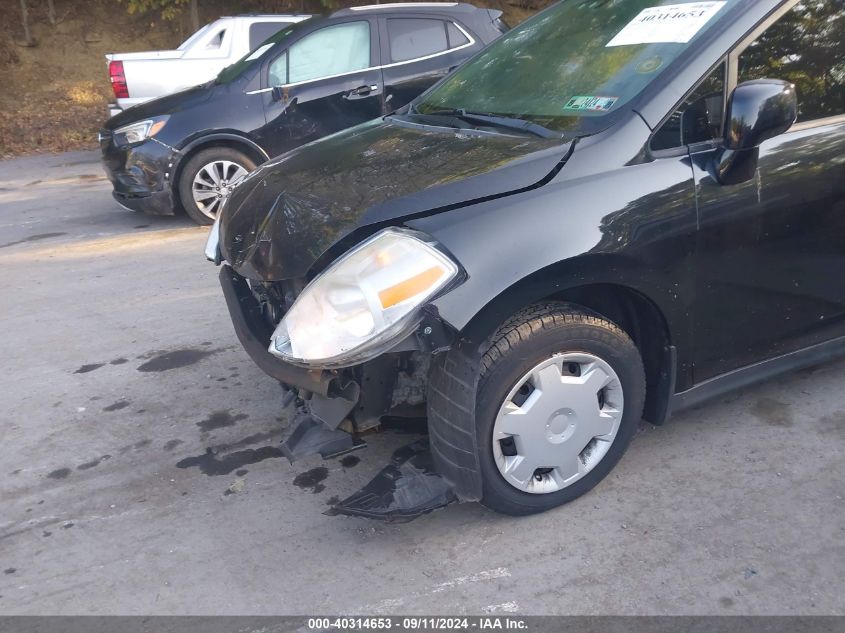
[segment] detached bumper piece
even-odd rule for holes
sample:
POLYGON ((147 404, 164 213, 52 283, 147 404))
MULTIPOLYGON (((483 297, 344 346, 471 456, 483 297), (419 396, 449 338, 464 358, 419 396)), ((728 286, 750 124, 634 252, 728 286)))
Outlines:
POLYGON ((316 419, 310 415, 304 414, 299 419, 295 420, 290 433, 281 443, 281 450, 291 463, 308 456, 319 453, 325 459, 338 456, 351 451, 366 447, 366 443, 356 439, 350 434, 342 430, 329 428, 321 421, 316 419))
POLYGON ((396 450, 389 464, 369 483, 360 490, 332 507, 324 514, 333 515, 341 514, 382 520, 388 522, 407 522, 432 511, 444 507, 458 499, 447 481, 434 471, 432 456, 429 450, 428 440, 422 439, 396 450))

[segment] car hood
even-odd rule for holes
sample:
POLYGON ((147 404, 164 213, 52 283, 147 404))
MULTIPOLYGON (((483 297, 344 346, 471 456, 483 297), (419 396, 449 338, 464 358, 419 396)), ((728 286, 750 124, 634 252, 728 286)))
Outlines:
POLYGON ((223 257, 239 274, 254 280, 273 281, 304 276, 327 251, 345 241, 347 248, 378 228, 423 215, 428 215, 533 186, 552 173, 570 148, 564 141, 417 125, 391 116, 366 123, 289 152, 257 169, 232 192, 220 219, 220 244, 223 257))
POLYGON ((113 130, 126 125, 149 118, 164 115, 171 115, 175 113, 192 107, 209 99, 213 93, 214 87, 213 81, 141 103, 126 109, 109 119, 104 125, 105 129, 113 130))

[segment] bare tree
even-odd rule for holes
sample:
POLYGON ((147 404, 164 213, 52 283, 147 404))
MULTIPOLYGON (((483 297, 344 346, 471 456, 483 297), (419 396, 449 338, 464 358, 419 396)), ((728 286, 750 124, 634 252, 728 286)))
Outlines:
POLYGON ((54 0, 47 0, 48 15, 48 19, 51 25, 56 26, 56 16, 55 11, 54 0))
POLYGON ((200 27, 198 12, 198 0, 190 0, 190 15, 192 28, 195 33, 200 27))
POLYGON ((28 10, 26 0, 20 0, 22 21, 24 32, 24 40, 23 42, 24 46, 33 46, 34 44, 30 31, 28 10))

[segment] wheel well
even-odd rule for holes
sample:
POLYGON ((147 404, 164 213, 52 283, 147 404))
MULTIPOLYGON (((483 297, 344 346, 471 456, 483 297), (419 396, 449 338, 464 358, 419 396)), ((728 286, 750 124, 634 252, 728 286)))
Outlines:
POLYGON ((671 389, 672 368, 668 366, 671 341, 665 318, 657 306, 649 299, 640 293, 628 287, 610 284, 597 284, 572 288, 557 293, 547 298, 575 303, 598 313, 617 324, 630 336, 639 350, 643 361, 647 384, 647 391, 644 418, 655 423, 662 423, 671 389))
POLYGON ((177 206, 181 206, 181 201, 179 191, 179 181, 184 167, 190 160, 195 155, 199 152, 214 147, 228 147, 242 152, 251 159, 258 165, 267 161, 266 157, 248 143, 232 139, 211 139, 205 142, 201 142, 184 154, 179 162, 171 180, 171 185, 177 206))
POLYGON ((661 424, 666 418, 669 402, 674 390, 675 363, 671 337, 665 317, 657 305, 644 295, 629 287, 610 283, 601 283, 574 287, 548 294, 537 293, 501 295, 493 304, 476 316, 464 332, 465 337, 479 344, 491 334, 503 321, 526 305, 550 300, 571 303, 592 311, 615 323, 629 335, 637 347, 643 360, 647 384, 646 402, 643 417, 650 422, 661 424))

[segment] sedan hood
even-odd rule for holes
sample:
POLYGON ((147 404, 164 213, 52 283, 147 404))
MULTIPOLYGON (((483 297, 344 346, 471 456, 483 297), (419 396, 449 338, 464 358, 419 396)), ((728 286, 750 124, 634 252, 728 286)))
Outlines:
POLYGON ((432 214, 536 185, 553 172, 569 148, 563 141, 426 126, 391 117, 358 126, 288 153, 253 172, 231 194, 220 221, 220 243, 223 256, 238 273, 253 280, 274 281, 305 276, 326 251, 346 240, 346 248, 378 228, 423 215, 432 214))
POLYGON ((126 125, 152 117, 172 114, 192 107, 209 99, 214 89, 214 82, 208 82, 194 87, 144 102, 126 109, 109 119, 104 125, 105 129, 113 130, 126 125))

